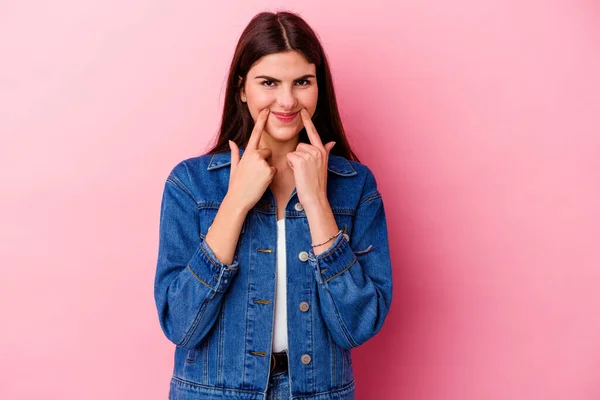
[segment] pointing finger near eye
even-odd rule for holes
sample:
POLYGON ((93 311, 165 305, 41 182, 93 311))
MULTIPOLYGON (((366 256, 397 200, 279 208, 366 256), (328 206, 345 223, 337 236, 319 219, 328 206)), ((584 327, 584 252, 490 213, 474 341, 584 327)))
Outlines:
POLYGON ((323 145, 318 133, 311 119, 311 115, 304 107, 301 111, 302 120, 304 125, 306 129, 307 135, 311 144, 323 150, 323 145))

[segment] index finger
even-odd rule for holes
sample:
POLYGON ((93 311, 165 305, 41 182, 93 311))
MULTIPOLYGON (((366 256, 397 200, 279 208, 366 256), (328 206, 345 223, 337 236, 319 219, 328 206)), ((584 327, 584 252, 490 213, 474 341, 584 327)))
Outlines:
POLYGON ((269 113, 269 109, 265 107, 259 114, 256 122, 250 137, 247 145, 247 149, 253 149, 253 150, 257 149, 260 141, 261 135, 263 130, 269 113))
POLYGON ((302 120, 306 129, 307 135, 311 144, 322 149, 324 149, 322 142, 318 133, 313 123, 310 115, 307 109, 302 109, 301 112, 302 120))

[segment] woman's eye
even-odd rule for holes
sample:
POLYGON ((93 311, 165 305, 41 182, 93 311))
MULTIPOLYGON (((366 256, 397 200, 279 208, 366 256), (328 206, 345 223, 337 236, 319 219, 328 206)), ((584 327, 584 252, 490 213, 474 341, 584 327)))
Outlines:
MULTIPOLYGON (((268 87, 272 87, 275 85, 270 85, 275 82, 271 81, 266 80, 266 81, 261 82, 261 85, 268 87)), ((304 79, 297 81, 297 83, 303 82, 306 84, 301 84, 298 86, 307 86, 311 83, 309 82, 311 81, 304 79)))

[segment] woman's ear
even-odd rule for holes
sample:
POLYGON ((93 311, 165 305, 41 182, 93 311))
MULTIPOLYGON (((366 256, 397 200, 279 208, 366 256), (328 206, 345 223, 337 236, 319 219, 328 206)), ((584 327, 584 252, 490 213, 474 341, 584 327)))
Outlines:
POLYGON ((246 102, 246 97, 243 85, 241 85, 243 79, 242 77, 238 75, 238 85, 240 88, 240 97, 242 102, 246 102))

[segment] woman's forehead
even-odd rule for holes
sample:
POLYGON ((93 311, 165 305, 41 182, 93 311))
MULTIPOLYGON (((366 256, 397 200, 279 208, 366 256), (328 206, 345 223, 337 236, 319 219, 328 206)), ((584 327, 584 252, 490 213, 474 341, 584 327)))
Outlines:
POLYGON ((252 66, 249 72, 254 76, 259 75, 267 75, 283 79, 296 79, 300 76, 307 74, 315 74, 315 65, 308 62, 302 54, 296 51, 289 51, 287 52, 273 53, 262 57, 252 66))

